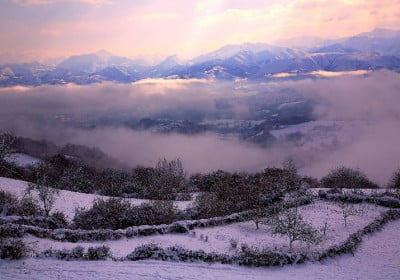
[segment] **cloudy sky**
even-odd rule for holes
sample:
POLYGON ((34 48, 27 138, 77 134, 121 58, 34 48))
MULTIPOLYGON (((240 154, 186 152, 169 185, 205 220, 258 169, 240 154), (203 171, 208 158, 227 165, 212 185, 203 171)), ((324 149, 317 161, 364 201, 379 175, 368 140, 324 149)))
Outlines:
POLYGON ((24 58, 38 58, 66 56, 74 54, 87 53, 104 49, 123 56, 176 54, 185 59, 215 49, 230 43, 257 42, 276 43, 289 38, 298 37, 341 37, 372 30, 377 27, 400 29, 400 0, 237 0, 0 0, 0 56, 24 58))

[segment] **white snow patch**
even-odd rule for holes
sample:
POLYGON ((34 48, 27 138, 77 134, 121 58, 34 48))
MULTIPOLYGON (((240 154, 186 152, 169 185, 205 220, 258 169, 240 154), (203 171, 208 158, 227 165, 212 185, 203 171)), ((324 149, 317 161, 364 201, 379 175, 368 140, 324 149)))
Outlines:
POLYGON ((26 154, 18 153, 14 153, 9 156, 5 159, 10 163, 12 163, 20 167, 27 167, 36 165, 40 163, 41 161, 40 159, 30 156, 26 154))

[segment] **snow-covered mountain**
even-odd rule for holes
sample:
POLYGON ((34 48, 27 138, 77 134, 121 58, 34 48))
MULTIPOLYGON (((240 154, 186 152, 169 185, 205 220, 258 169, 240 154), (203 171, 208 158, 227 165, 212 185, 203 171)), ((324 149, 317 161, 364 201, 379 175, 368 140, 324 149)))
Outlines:
POLYGON ((90 54, 72 56, 53 66, 39 63, 9 64, 0 65, 0 86, 21 85, 58 84, 67 83, 87 84, 101 81, 130 82, 145 78, 165 78, 169 77, 190 78, 207 78, 227 80, 232 80, 238 78, 259 79, 275 77, 279 73, 305 74, 315 71, 345 71, 387 69, 396 71, 400 71, 400 31, 384 29, 376 29, 370 32, 362 33, 351 37, 334 40, 319 41, 318 46, 305 50, 271 45, 260 43, 249 43, 225 46, 215 51, 201 55, 189 61, 182 61, 176 56, 169 56, 156 65, 147 65, 141 61, 115 55, 103 50, 90 54))
POLYGON ((322 48, 315 50, 317 51, 321 51, 325 50, 340 49, 344 52, 352 52, 356 51, 361 52, 373 52, 378 53, 382 55, 389 55, 400 56, 400 31, 378 28, 377 28, 372 31, 359 34, 355 36, 350 37, 337 40, 334 44, 329 43, 329 42, 323 45, 322 48))

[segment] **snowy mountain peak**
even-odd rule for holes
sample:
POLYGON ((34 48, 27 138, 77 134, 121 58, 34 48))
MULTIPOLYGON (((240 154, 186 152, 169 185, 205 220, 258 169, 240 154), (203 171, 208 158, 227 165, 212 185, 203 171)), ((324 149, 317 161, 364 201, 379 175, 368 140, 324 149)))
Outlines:
POLYGON ((247 54, 251 53, 255 54, 265 52, 272 54, 280 55, 284 54, 292 56, 296 56, 299 52, 293 49, 276 46, 271 45, 262 43, 245 43, 243 44, 239 44, 227 45, 215 51, 198 57, 193 59, 191 63, 200 63, 213 60, 222 60, 230 58, 235 56, 239 54, 247 54))
POLYGON ((169 56, 162 61, 158 66, 167 67, 171 67, 183 64, 181 60, 175 55, 171 55, 173 56, 169 56))

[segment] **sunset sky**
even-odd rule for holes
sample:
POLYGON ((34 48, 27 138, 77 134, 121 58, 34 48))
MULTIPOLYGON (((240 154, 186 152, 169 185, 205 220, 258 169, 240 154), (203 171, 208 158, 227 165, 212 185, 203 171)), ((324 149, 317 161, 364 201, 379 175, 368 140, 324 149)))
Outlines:
POLYGON ((215 49, 227 44, 249 42, 262 42, 274 44, 293 37, 314 36, 326 38, 341 37, 372 30, 377 27, 400 29, 400 0, 341 0, 335 1, 313 0, 183 0, 0 0, 0 56, 4 57, 26 59, 40 59, 92 52, 104 49, 116 54, 132 57, 138 55, 159 55, 176 54, 181 58, 186 59, 215 49))

